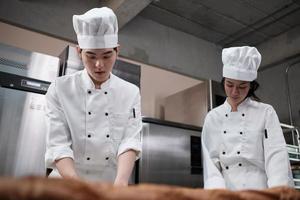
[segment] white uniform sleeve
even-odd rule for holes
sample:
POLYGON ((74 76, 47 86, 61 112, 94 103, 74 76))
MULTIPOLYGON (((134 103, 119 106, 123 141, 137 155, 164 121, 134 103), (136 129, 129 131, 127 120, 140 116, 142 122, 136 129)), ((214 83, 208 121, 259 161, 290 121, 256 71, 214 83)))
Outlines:
POLYGON ((220 171, 221 170, 218 153, 219 153, 218 148, 217 139, 219 138, 214 138, 213 130, 213 126, 210 121, 209 116, 208 114, 207 116, 203 127, 202 134, 202 146, 203 166, 204 188, 206 189, 221 188, 226 188, 225 182, 223 176, 220 171))
POLYGON ((268 179, 268 187, 282 186, 284 185, 293 187, 294 185, 290 165, 286 145, 282 130, 280 126, 279 120, 275 111, 273 107, 269 107, 266 114, 266 120, 264 140, 264 146, 265 168, 268 179))
POLYGON ((138 89, 130 112, 130 115, 127 127, 125 128, 125 132, 124 137, 123 137, 118 150, 118 156, 123 153, 131 149, 131 150, 135 150, 138 154, 137 155, 137 159, 139 158, 142 147, 141 142, 142 119, 141 116, 141 102, 140 104, 141 99, 140 94, 138 89))
POLYGON ((46 97, 46 110, 47 130, 46 151, 45 158, 46 168, 54 168, 55 166, 54 164, 55 160, 66 157, 74 158, 73 152, 71 148, 71 140, 70 131, 62 108, 59 101, 56 90, 56 84, 54 81, 50 86, 47 92, 46 97))

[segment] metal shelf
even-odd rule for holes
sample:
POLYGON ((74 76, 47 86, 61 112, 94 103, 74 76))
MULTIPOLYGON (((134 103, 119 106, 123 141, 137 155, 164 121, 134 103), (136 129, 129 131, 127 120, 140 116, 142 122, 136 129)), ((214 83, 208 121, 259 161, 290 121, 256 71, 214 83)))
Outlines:
POLYGON ((298 190, 300 190, 300 179, 297 178, 293 178, 294 184, 294 188, 298 190))
POLYGON ((300 158, 289 158, 291 165, 293 165, 300 166, 300 158))

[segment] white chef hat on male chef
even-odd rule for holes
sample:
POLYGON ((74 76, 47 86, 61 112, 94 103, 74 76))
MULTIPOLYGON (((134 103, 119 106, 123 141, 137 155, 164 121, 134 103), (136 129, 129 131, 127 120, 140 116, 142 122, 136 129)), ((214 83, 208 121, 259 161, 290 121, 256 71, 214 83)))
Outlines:
POLYGON ((113 48, 118 46, 118 28, 117 17, 111 9, 106 7, 100 8, 94 8, 88 11, 82 15, 73 15, 73 26, 77 36, 79 47, 83 49, 96 49, 109 48, 113 48))
POLYGON ((250 82, 256 79, 257 77, 257 71, 260 65, 261 61, 261 55, 255 47, 243 46, 241 47, 236 47, 224 48, 222 52, 223 72, 223 77, 229 78, 237 80, 250 81, 250 82))

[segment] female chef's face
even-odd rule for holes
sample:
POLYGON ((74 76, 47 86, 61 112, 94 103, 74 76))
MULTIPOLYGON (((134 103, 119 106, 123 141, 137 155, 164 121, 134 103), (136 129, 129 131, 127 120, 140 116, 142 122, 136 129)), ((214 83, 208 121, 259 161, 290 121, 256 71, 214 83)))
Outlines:
POLYGON ((225 92, 228 98, 230 104, 237 106, 238 105, 246 98, 250 88, 250 82, 237 80, 226 78, 225 77, 224 86, 225 92))
POLYGON ((93 81, 96 86, 100 87, 102 83, 109 79, 110 73, 111 72, 117 58, 119 47, 115 47, 117 48, 94 49, 82 49, 80 53, 81 58, 86 69, 89 75, 93 81))

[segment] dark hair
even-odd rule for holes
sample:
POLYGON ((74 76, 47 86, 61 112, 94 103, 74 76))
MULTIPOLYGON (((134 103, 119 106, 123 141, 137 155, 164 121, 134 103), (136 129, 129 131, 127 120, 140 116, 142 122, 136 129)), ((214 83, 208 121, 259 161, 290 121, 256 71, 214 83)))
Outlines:
MULTIPOLYGON (((252 99, 260 102, 262 100, 257 96, 256 96, 255 92, 259 87, 259 83, 255 80, 253 81, 251 81, 250 84, 250 88, 246 97, 248 97, 252 98, 252 99)), ((225 79, 223 76, 221 83, 223 91, 225 92, 225 79)))

